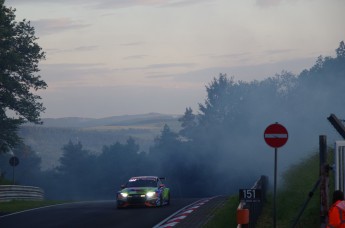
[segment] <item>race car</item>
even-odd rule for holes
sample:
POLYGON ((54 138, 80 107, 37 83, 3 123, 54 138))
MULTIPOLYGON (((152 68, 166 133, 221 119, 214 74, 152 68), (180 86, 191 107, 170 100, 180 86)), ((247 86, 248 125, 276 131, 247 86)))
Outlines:
POLYGON ((116 196, 117 202, 117 208, 122 208, 130 206, 138 206, 157 207, 170 204, 170 189, 163 184, 161 180, 165 180, 165 178, 160 178, 156 176, 139 176, 130 178, 126 184, 121 186, 122 190, 118 191, 116 196))

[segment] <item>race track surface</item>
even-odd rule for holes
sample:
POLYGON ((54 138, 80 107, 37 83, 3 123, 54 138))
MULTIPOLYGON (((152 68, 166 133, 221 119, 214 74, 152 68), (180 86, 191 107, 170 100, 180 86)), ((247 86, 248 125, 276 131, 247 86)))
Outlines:
POLYGON ((93 227, 97 228, 120 227, 118 228, 152 227, 182 208, 198 200, 199 199, 172 199, 171 204, 160 208, 146 208, 142 207, 119 209, 116 208, 116 201, 95 201, 74 203, 64 204, 46 207, 27 211, 8 215, 0 216, 0 227, 13 228, 81 228, 93 227))

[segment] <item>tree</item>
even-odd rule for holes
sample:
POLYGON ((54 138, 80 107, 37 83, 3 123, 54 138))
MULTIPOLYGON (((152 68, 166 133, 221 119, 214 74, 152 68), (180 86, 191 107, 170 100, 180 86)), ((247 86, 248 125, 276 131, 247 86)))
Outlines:
POLYGON ((118 142, 108 146, 104 146, 101 154, 97 158, 96 164, 92 174, 94 177, 92 182, 97 189, 98 199, 101 195, 102 198, 113 198, 114 188, 120 187, 120 185, 127 181, 129 177, 138 175, 139 174, 150 173, 150 166, 147 162, 145 153, 139 153, 139 146, 132 137, 129 137, 125 144, 118 142), (115 174, 116 178, 113 178, 115 174))
POLYGON ((214 78, 212 82, 206 87, 207 93, 207 97, 205 101, 205 105, 199 103, 199 109, 201 113, 200 119, 202 124, 206 124, 211 121, 213 125, 214 124, 222 124, 224 121, 227 115, 229 115, 232 110, 229 104, 228 98, 231 96, 232 90, 235 84, 233 78, 228 79, 226 74, 220 74, 218 78, 214 78))
POLYGON ((11 8, 7 8, 4 4, 4 0, 0 0, 0 153, 8 152, 10 149, 15 147, 20 141, 17 131, 20 125, 26 122, 40 123, 40 115, 45 109, 39 101, 42 98, 32 92, 46 88, 47 84, 42 80, 40 75, 36 75, 39 70, 38 65, 39 61, 45 59, 45 54, 36 42, 35 29, 31 26, 29 21, 24 20, 20 22, 15 22, 15 9, 11 8))
POLYGON ((172 131, 168 125, 166 124, 165 124, 161 132, 161 135, 155 138, 154 140, 155 146, 162 147, 166 147, 168 148, 179 143, 178 136, 178 134, 172 131))
POLYGON ((90 156, 88 151, 83 149, 82 143, 78 141, 75 145, 71 140, 67 144, 63 146, 62 151, 63 149, 63 154, 60 158, 60 166, 56 168, 59 171, 63 174, 75 176, 81 175, 86 170, 85 165, 89 164, 88 160, 89 160, 90 156))
POLYGON ((345 45, 344 41, 341 41, 338 48, 336 49, 336 53, 338 58, 345 58, 345 45))
MULTIPOLYGON (((28 146, 22 143, 21 142, 13 151, 14 155, 19 158, 19 165, 15 167, 15 182, 24 185, 34 185, 38 183, 41 172, 41 159, 38 154, 34 151, 28 146)), ((9 165, 9 160, 13 155, 9 153, 3 155, 0 162, 1 172, 5 175, 7 179, 11 180, 12 178, 13 167, 9 165)))
POLYGON ((94 187, 92 177, 93 170, 95 165, 96 156, 92 155, 88 150, 83 149, 81 142, 73 143, 71 140, 62 148, 63 152, 62 157, 60 157, 60 165, 56 169, 57 172, 56 179, 53 180, 57 186, 55 190, 59 190, 60 194, 59 198, 70 199, 85 199, 91 196, 94 191, 94 187), (64 190, 68 187, 68 191, 64 190))
POLYGON ((182 129, 180 130, 179 134, 185 137, 189 140, 190 140, 190 138, 193 134, 197 125, 196 118, 196 116, 193 112, 192 108, 188 107, 190 108, 186 108, 184 115, 180 118, 178 120, 181 124, 182 129))
POLYGON ((151 161, 155 161, 156 164, 161 164, 155 166, 158 170, 164 166, 163 163, 167 164, 171 162, 171 158, 175 156, 178 152, 181 144, 181 142, 177 133, 173 132, 167 124, 166 123, 161 131, 161 134, 154 139, 154 144, 151 148, 150 146, 149 154, 151 158, 151 161))

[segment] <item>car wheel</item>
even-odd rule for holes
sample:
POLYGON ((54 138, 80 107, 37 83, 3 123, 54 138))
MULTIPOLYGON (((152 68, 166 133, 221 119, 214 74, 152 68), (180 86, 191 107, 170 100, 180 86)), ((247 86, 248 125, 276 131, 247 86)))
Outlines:
POLYGON ((163 198, 161 194, 160 198, 159 207, 162 207, 163 205, 163 198))

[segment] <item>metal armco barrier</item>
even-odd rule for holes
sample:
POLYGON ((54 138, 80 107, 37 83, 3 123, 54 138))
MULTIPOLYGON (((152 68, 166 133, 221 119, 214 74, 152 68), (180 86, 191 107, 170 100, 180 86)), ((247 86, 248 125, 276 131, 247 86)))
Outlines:
POLYGON ((41 188, 37 187, 30 186, 12 185, 0 185, 0 202, 2 202, 14 200, 43 200, 44 198, 44 192, 41 188))
POLYGON ((247 224, 238 224, 237 228, 254 228, 261 213, 263 208, 264 203, 266 199, 266 191, 268 183, 268 177, 266 176, 261 176, 255 183, 251 189, 261 189, 262 193, 262 198, 260 202, 256 202, 250 203, 252 202, 247 203, 241 202, 240 203, 237 209, 238 211, 242 212, 246 209, 249 210, 249 223, 247 224))

